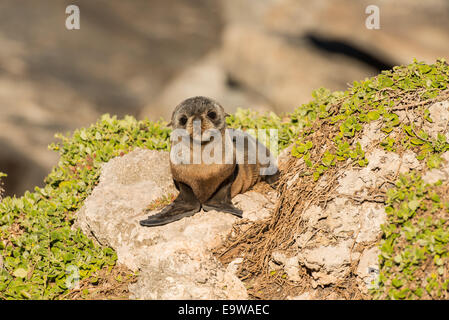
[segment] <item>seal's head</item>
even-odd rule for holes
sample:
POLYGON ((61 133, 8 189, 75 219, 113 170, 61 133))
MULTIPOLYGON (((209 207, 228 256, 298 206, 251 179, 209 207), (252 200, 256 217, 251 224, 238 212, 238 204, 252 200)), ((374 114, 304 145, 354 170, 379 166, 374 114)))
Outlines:
POLYGON ((206 97, 198 96, 184 100, 176 107, 172 115, 171 121, 169 124, 175 129, 184 129, 188 132, 190 136, 196 140, 203 140, 204 136, 203 135, 206 131, 215 129, 224 132, 226 126, 226 122, 225 120, 228 115, 220 104, 212 99, 206 97), (202 137, 200 139, 198 135, 202 137))

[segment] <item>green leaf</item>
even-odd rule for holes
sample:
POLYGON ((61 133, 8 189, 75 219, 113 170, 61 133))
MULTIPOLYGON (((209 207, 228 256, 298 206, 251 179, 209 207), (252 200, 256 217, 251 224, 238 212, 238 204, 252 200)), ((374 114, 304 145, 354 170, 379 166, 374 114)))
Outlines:
POLYGON ((369 111, 367 115, 369 120, 372 121, 379 119, 380 116, 379 111, 369 111))
POLYGON ((435 168, 439 168, 442 160, 439 154, 434 154, 430 156, 429 157, 427 160, 427 165, 430 169, 435 168))
POLYGON ((419 288, 415 290, 414 293, 416 295, 420 298, 421 298, 424 292, 423 288, 419 288))
POLYGON ((417 145, 423 145, 425 142, 422 140, 418 138, 411 138, 410 141, 412 144, 417 145))
POLYGON ((23 268, 20 268, 16 269, 13 273, 14 276, 18 278, 26 278, 28 273, 29 272, 25 269, 23 268))
POLYGON ((335 155, 332 154, 328 152, 326 152, 323 157, 322 159, 322 163, 326 166, 328 167, 332 165, 333 163, 334 158, 335 160, 335 155))
POLYGON ((420 200, 413 200, 408 202, 408 208, 413 211, 416 211, 417 207, 418 208, 420 204, 420 200))
POLYGON ((403 283, 403 281, 402 280, 398 278, 394 278, 392 281, 392 285, 396 288, 398 288, 402 287, 403 283))
POLYGON ((434 193, 433 193, 430 198, 431 200, 437 203, 441 202, 440 201, 440 198, 438 194, 434 193))
POLYGON ((80 132, 80 138, 85 141, 89 140, 88 139, 88 137, 86 131, 84 131, 84 130, 80 132))

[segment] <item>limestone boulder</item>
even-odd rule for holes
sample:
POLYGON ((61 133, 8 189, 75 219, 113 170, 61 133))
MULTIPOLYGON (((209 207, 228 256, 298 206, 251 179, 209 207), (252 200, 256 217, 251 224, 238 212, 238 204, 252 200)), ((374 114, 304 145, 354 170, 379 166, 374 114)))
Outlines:
MULTIPOLYGON (((145 208, 154 201, 168 195, 177 193, 172 181, 169 165, 169 153, 151 150, 137 149, 122 157, 114 158, 103 166, 99 183, 78 213, 75 225, 102 245, 109 246, 117 252, 118 262, 139 273, 138 281, 130 287, 131 298, 138 299, 241 299, 247 297, 246 290, 242 283, 235 275, 235 270, 230 267, 226 268, 212 255, 211 250, 220 244, 223 239, 231 230, 238 218, 228 213, 214 211, 206 212, 201 211, 193 216, 159 227, 148 228, 140 226, 139 221, 158 211, 144 212, 145 208)), ((253 221, 267 217, 270 213, 274 199, 252 190, 233 199, 235 205, 244 211, 243 217, 253 221)))

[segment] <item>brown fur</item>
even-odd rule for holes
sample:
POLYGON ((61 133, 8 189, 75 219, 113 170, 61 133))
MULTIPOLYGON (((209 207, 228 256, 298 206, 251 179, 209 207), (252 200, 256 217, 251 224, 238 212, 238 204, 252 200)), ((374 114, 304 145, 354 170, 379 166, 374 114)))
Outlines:
MULTIPOLYGON (((203 163, 199 164, 174 164, 170 162, 171 171, 174 179, 189 185, 200 202, 203 203, 209 199, 221 184, 225 180, 234 173, 236 166, 238 166, 238 173, 231 187, 231 198, 235 197, 238 193, 244 193, 261 180, 261 176, 259 174, 260 164, 235 164, 235 158, 233 164, 207 164, 203 163)), ((191 159, 194 151, 191 148, 191 159)))
POLYGON ((191 187, 195 195, 202 204, 209 199, 225 179, 229 177, 233 172, 235 165, 229 164, 218 165, 216 164, 181 164, 179 165, 171 165, 172 173, 175 180, 185 183, 191 187))
POLYGON ((235 197, 237 194, 246 192, 257 183, 260 182, 262 177, 259 174, 259 170, 260 166, 257 164, 238 164, 238 174, 236 178, 231 187, 231 198, 235 197))
MULTIPOLYGON (((207 163, 193 164, 193 160, 188 164, 174 164, 170 162, 171 170, 174 180, 182 182, 191 187, 198 200, 203 203, 209 199, 217 190, 222 183, 233 174, 238 165, 238 173, 231 187, 231 198, 240 193, 244 193, 262 179, 259 173, 260 164, 236 164, 234 149, 234 160, 232 164, 214 164, 205 164, 207 163)), ((219 104, 210 99, 201 97, 195 97, 185 101, 176 108, 172 116, 172 124, 174 128, 185 128, 192 138, 193 133, 192 124, 194 117, 201 121, 201 132, 211 129, 219 129, 222 135, 223 148, 225 140, 224 137, 226 126, 224 119, 227 115, 219 104), (217 113, 217 119, 215 122, 208 118, 207 114, 211 109, 217 113), (186 115, 188 119, 185 125, 181 126, 177 124, 180 118, 186 115)), ((191 161, 193 157, 193 149, 191 145, 191 161)), ((245 159, 247 159, 247 150, 245 150, 245 159)), ((204 145, 201 149, 203 152, 204 145)))

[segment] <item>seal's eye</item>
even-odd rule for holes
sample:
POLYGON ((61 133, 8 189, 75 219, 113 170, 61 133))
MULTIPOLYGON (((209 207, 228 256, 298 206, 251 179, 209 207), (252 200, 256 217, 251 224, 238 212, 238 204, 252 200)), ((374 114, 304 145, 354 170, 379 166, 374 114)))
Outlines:
POLYGON ((181 125, 185 125, 187 122, 187 118, 188 117, 184 116, 180 118, 179 122, 181 125))
POLYGON ((207 115, 210 119, 215 120, 217 116, 216 112, 212 111, 209 111, 207 115))

